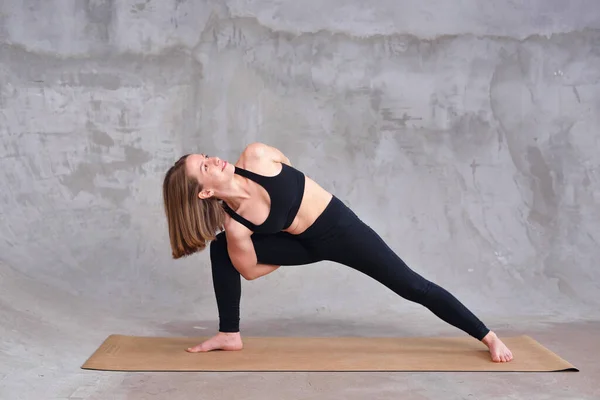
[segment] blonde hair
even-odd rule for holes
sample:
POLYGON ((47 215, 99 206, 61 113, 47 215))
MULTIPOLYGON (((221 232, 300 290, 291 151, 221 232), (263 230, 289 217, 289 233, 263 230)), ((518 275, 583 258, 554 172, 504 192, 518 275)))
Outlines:
POLYGON ((185 163, 189 154, 181 157, 166 173, 163 184, 163 197, 165 213, 167 218, 172 257, 176 259, 187 256, 205 249, 207 242, 215 239, 217 232, 224 229, 225 213, 220 200, 216 198, 200 199, 198 195, 202 189, 201 184, 194 178, 187 177, 185 163))

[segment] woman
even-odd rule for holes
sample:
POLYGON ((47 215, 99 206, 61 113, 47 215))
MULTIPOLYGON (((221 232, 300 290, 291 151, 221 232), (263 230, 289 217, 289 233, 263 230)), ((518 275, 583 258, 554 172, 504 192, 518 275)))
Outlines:
POLYGON ((239 350, 243 347, 239 326, 239 309, 241 288, 240 275, 249 281, 273 272, 282 265, 303 265, 325 260, 341 263, 365 274, 378 281, 405 299, 421 304, 443 320, 483 342, 489 349, 493 362, 509 362, 514 356, 498 337, 449 292, 412 271, 384 242, 378 235, 337 198, 292 166, 288 158, 277 149, 261 143, 253 143, 246 148, 235 165, 214 157, 198 154, 182 156, 167 172, 163 184, 163 193, 173 258, 177 259, 205 249, 206 243, 210 241, 210 255, 214 288, 219 312, 219 331, 217 335, 187 351, 194 352, 217 350, 239 350))

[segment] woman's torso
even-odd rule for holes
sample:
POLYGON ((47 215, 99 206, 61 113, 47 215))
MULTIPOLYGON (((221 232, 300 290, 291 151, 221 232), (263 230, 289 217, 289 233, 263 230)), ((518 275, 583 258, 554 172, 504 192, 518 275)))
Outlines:
MULTIPOLYGON (((332 195, 308 176, 304 175, 304 186, 302 198, 297 212, 290 225, 282 230, 291 234, 300 234, 310 227, 331 201, 332 195)), ((271 199, 266 189, 258 183, 250 179, 247 179, 250 193, 250 198, 241 204, 236 211, 237 214, 253 224, 259 226, 267 220, 271 211, 271 199)), ((279 175, 284 167, 281 163, 266 158, 247 157, 243 155, 236 163, 235 166, 266 177, 274 177, 279 175)), ((229 214, 228 217, 228 223, 232 223, 229 214)))

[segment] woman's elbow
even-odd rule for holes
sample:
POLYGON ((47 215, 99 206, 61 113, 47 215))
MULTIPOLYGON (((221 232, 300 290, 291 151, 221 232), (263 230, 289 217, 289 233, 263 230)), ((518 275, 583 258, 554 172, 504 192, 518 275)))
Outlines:
POLYGON ((233 262, 234 266, 236 269, 245 280, 250 281, 255 279, 259 277, 257 275, 256 277, 256 272, 253 267, 249 264, 248 264, 241 262, 233 262))
POLYGON ((243 274, 241 274, 244 279, 248 281, 252 281, 258 278, 259 278, 259 276, 255 274, 247 273, 243 274))
POLYGON ((245 280, 250 281, 254 280, 260 277, 260 276, 255 269, 251 268, 245 268, 240 271, 240 274, 245 280))

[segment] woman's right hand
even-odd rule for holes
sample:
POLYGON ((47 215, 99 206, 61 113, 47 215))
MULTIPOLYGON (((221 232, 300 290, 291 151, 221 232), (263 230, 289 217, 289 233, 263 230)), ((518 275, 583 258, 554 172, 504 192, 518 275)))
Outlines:
POLYGON ((242 340, 240 332, 231 333, 225 332, 219 332, 218 334, 198 345, 190 348, 186 349, 186 351, 194 353, 199 352, 206 352, 214 350, 220 350, 231 351, 242 350, 243 346, 242 340))

